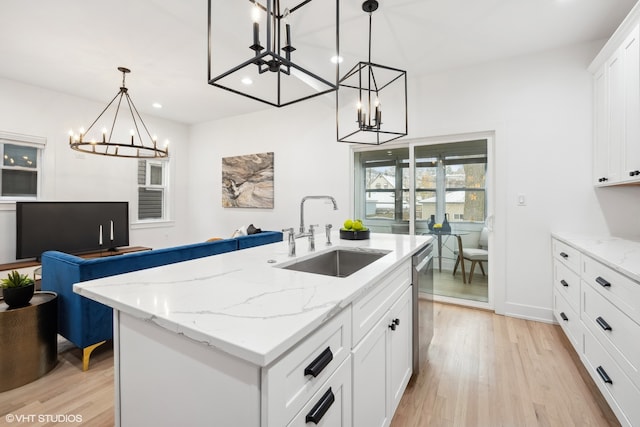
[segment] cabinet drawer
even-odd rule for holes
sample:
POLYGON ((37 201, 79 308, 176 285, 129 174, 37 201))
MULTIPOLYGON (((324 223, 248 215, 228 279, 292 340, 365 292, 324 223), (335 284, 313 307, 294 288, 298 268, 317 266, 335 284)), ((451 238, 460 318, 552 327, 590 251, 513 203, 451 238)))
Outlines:
POLYGON ((554 258, 560 261, 565 264, 568 268, 577 273, 580 273, 580 261, 581 255, 579 251, 568 245, 558 240, 554 239, 552 241, 552 250, 554 258))
POLYGON ((584 359, 587 369, 621 423, 621 424, 631 426, 640 426, 640 392, 633 384, 611 357, 588 330, 584 333, 585 339, 585 350, 584 359), (608 378, 611 382, 606 382, 608 378))
POLYGON ((556 319, 559 323, 563 330, 578 353, 579 354, 583 354, 582 341, 583 327, 578 314, 561 294, 556 291, 554 293, 554 314, 556 319))
POLYGON ((379 320, 385 312, 389 309, 391 305, 402 293, 405 289, 411 285, 411 263, 408 261, 398 267, 381 280, 379 284, 372 289, 365 295, 353 304, 353 309, 352 313, 353 319, 353 344, 356 345, 379 320))
POLYGON ((311 425, 321 427, 346 427, 351 426, 351 360, 347 359, 339 367, 331 377, 326 382, 309 400, 291 422, 286 427, 307 427, 311 425))
POLYGON ((584 289, 582 320, 589 329, 625 373, 634 383, 640 389, 640 345, 640 326, 623 313, 594 289, 585 284, 584 289))
POLYGON ((588 257, 584 257, 584 270, 583 279, 602 295, 635 321, 640 324, 640 283, 636 282, 616 271, 588 257))
POLYGON ((580 307, 580 278, 578 274, 565 266, 561 261, 554 259, 553 263, 554 265, 554 285, 558 293, 562 294, 575 311, 579 313, 580 307))
POLYGON ((263 388, 262 394, 263 416, 269 426, 284 426, 295 416, 311 397, 320 390, 324 383, 344 360, 349 356, 351 348, 351 308, 347 307, 335 317, 322 326, 269 368, 264 369, 262 374, 263 388))

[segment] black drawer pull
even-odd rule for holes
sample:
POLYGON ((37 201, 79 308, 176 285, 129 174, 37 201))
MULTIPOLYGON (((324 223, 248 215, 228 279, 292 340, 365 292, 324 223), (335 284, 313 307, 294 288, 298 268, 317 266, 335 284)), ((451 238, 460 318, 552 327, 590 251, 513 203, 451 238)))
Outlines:
POLYGON ((304 371, 304 375, 311 375, 316 378, 322 371, 333 359, 333 355, 329 346, 323 352, 306 367, 304 371))
POLYGON ((312 422, 317 425, 323 417, 327 410, 331 407, 335 400, 335 397, 330 387, 328 390, 320 399, 306 416, 305 421, 307 423, 312 422))
POLYGON ((562 312, 561 311, 560 316, 564 321, 568 321, 568 318, 564 312, 562 312))
POLYGON ((595 280, 597 283, 603 287, 611 287, 611 283, 609 282, 605 279, 600 276, 598 276, 595 280))
POLYGON ((568 287, 569 285, 563 278, 560 282, 564 287, 568 287))
POLYGON ((607 331, 611 331, 612 329, 610 325, 601 317, 597 317, 596 321, 603 330, 607 331))
POLYGON ((612 384, 613 384, 612 380, 610 378, 607 374, 605 370, 600 366, 598 366, 596 370, 599 375, 605 383, 612 384))
POLYGON ((560 256, 565 259, 566 259, 570 256, 564 252, 560 252, 560 256))

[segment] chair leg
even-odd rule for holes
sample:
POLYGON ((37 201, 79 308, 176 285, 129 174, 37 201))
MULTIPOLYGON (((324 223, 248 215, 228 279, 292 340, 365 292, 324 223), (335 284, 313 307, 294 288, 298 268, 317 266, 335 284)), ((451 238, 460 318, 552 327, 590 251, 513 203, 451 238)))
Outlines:
POLYGON ((87 371, 89 367, 89 361, 91 353, 99 346, 105 343, 106 343, 106 341, 102 341, 102 342, 97 343, 87 347, 83 348, 82 362, 83 366, 82 370, 87 371))
POLYGON ((479 263, 483 276, 486 276, 485 269, 484 271, 483 265, 481 261, 479 261, 479 263))
POLYGON ((456 262, 454 266, 453 273, 454 277, 455 276, 457 269, 460 263, 460 257, 458 256, 456 260, 456 262))
POLYGON ((468 283, 471 284, 472 279, 477 261, 472 261, 471 270, 470 270, 468 283))

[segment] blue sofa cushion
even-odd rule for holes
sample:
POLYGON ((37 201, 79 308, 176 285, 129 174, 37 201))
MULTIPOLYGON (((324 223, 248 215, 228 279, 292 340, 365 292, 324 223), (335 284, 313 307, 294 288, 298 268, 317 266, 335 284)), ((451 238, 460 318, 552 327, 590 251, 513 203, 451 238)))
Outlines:
POLYGON ((245 236, 240 236, 236 238, 238 246, 238 249, 244 249, 256 246, 272 243, 279 242, 283 240, 283 233, 278 231, 264 231, 262 232, 245 236))

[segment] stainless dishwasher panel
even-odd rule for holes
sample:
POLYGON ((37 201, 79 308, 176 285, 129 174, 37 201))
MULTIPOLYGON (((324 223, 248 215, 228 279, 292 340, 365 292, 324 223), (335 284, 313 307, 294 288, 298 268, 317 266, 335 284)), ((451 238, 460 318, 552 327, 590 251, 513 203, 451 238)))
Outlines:
POLYGON ((433 245, 430 243, 412 257, 412 291, 413 295, 412 299, 413 311, 413 375, 417 374, 426 360, 428 347, 433 337, 434 325, 433 292, 433 245))

